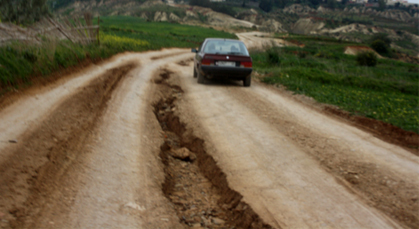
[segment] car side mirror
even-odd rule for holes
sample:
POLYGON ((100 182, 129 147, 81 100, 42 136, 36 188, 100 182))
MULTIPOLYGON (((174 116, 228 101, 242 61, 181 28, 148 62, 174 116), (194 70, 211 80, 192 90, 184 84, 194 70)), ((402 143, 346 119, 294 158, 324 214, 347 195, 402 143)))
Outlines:
POLYGON ((191 52, 198 53, 198 50, 194 48, 193 49, 192 47, 191 52))

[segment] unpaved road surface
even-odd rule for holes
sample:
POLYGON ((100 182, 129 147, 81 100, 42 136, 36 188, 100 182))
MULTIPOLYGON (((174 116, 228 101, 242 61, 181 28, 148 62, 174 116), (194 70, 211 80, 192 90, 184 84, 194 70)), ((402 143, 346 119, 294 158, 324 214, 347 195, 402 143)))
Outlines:
POLYGON ((254 82, 249 89, 234 81, 217 81, 204 85, 198 84, 192 75, 192 55, 189 50, 169 49, 153 52, 120 54, 100 64, 91 66, 52 84, 26 91, 0 111, 0 227, 5 228, 413 228, 419 227, 418 216, 419 158, 401 147, 384 142, 342 120, 328 116, 312 102, 305 103, 286 92, 254 82))

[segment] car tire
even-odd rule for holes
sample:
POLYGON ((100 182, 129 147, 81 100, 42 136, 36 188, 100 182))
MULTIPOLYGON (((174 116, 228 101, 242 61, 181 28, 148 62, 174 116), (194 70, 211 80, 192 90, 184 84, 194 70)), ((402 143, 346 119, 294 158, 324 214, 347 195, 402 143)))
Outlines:
POLYGON ((195 68, 194 67, 193 76, 195 78, 197 78, 197 73, 195 68))
POLYGON ((251 85, 251 76, 247 76, 247 77, 243 79, 243 83, 244 87, 250 87, 251 85))
POLYGON ((201 84, 205 84, 206 82, 205 76, 198 71, 197 73, 198 83, 201 84))

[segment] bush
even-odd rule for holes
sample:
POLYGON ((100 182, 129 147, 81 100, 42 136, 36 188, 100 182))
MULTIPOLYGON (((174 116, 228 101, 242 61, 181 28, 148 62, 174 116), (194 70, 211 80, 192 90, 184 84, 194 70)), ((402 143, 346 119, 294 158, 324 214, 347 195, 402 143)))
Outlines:
POLYGON ((273 5, 273 1, 271 0, 261 0, 259 4, 259 8, 266 12, 270 12, 272 9, 273 5))
POLYGON ((209 7, 210 7, 211 3, 210 0, 190 0, 189 5, 194 6, 209 7))
POLYGON ((388 36, 388 34, 382 33, 377 33, 379 34, 374 34, 369 40, 369 42, 370 44, 377 40, 381 40, 382 41, 388 46, 390 46, 391 42, 391 40, 388 36))
POLYGON ((334 59, 338 59, 338 58, 334 53, 327 51, 319 51, 319 52, 314 55, 314 56, 319 58, 334 59))
POLYGON ((236 13, 232 7, 227 6, 223 4, 217 3, 212 3, 210 6, 210 7, 212 10, 217 12, 226 14, 231 16, 234 17, 236 13))
POLYGON ((356 59, 359 65, 363 66, 367 66, 371 67, 376 66, 377 62, 377 56, 372 52, 362 52, 358 54, 357 53, 356 59))
POLYGON ((198 6, 210 8, 214 11, 226 14, 231 16, 234 17, 236 13, 233 8, 221 3, 211 2, 208 0, 190 0, 189 5, 194 6, 198 6))
POLYGON ((299 51, 301 52, 298 52, 298 57, 301 58, 305 58, 307 54, 307 53, 303 51, 299 51))
POLYGON ((378 39, 378 40, 373 41, 370 46, 373 49, 377 52, 382 55, 388 55, 390 52, 389 46, 382 40, 378 39))
POLYGON ((37 60, 37 56, 32 52, 28 50, 27 50, 23 52, 23 57, 27 60, 32 63, 35 63, 37 60))
POLYGON ((267 55, 267 59, 269 64, 275 65, 279 65, 280 63, 280 57, 279 48, 275 47, 271 48, 266 51, 267 55))

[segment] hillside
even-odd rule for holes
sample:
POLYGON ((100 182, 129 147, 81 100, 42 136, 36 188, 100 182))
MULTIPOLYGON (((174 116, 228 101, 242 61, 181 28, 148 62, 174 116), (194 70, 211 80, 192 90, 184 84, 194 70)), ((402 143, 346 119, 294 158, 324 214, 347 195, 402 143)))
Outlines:
POLYGON ((192 6, 185 4, 174 4, 174 0, 167 4, 163 1, 157 0, 148 1, 142 0, 101 0, 65 1, 61 0, 48 2, 56 15, 64 16, 79 15, 83 12, 90 11, 96 16, 129 15, 143 18, 149 21, 166 21, 176 23, 205 26, 223 30, 224 29, 239 31, 257 30, 266 32, 289 33, 305 34, 327 36, 341 40, 365 43, 373 35, 379 33, 388 34, 392 42, 391 47, 396 51, 415 56, 419 54, 416 48, 419 44, 418 27, 419 23, 417 7, 394 8, 389 6, 386 10, 382 11, 377 8, 360 5, 342 5, 333 9, 328 5, 318 5, 314 7, 298 4, 291 4, 281 8, 274 5, 270 11, 266 12, 260 8, 259 1, 247 1, 247 5, 243 8, 242 1, 229 1, 206 7, 192 6))

